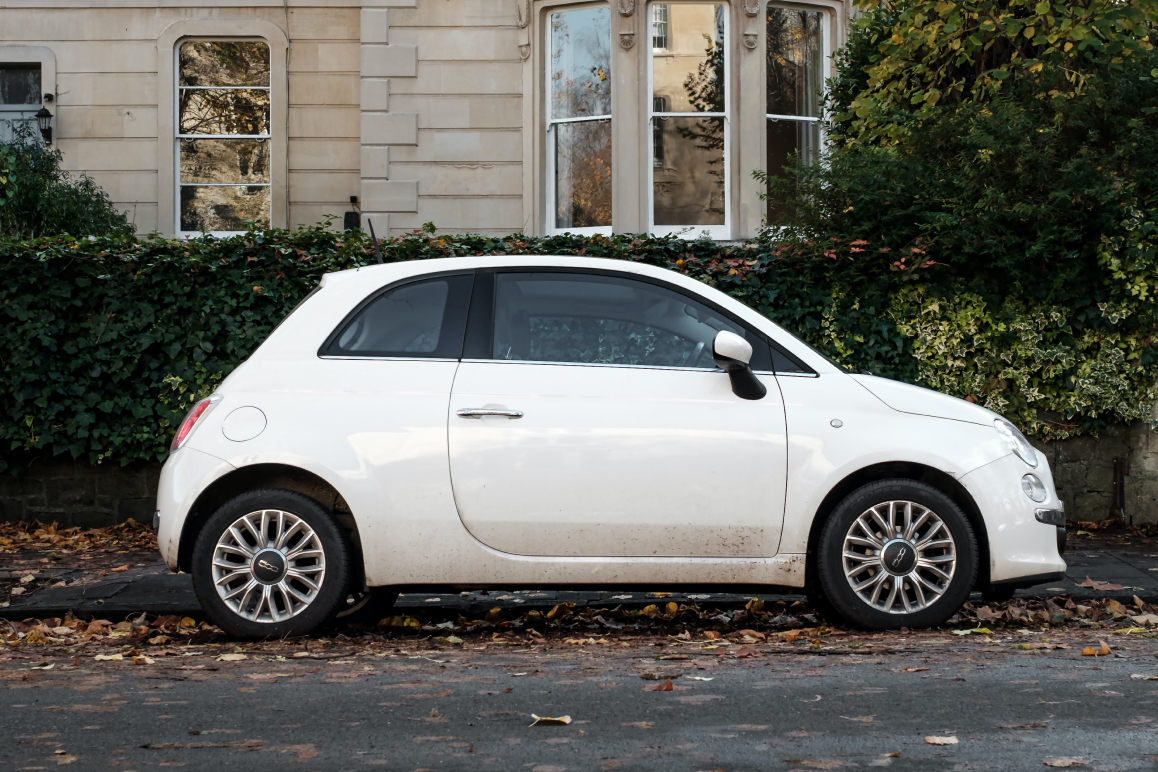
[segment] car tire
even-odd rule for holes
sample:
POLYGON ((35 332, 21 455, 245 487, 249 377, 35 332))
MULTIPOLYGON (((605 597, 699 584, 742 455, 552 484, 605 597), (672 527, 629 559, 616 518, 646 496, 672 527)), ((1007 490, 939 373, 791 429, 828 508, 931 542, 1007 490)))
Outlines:
POLYGON ((334 621, 337 624, 375 625, 392 610, 399 596, 399 592, 387 587, 372 587, 367 590, 348 594, 344 606, 335 614, 334 621))
POLYGON ((192 559, 193 584, 197 597, 209 620, 232 636, 242 638, 267 638, 306 635, 330 620, 347 597, 350 573, 350 550, 347 538, 330 514, 319 503, 299 493, 278 489, 264 489, 242 494, 225 503, 209 518, 197 536, 192 559))
POLYGON ((873 482, 854 491, 836 506, 824 524, 817 550, 817 570, 824 595, 844 620, 861 629, 882 630, 904 627, 916 628, 936 626, 953 616, 967 599, 976 579, 978 550, 973 529, 961 508, 945 493, 929 485, 912 480, 896 479, 873 482))

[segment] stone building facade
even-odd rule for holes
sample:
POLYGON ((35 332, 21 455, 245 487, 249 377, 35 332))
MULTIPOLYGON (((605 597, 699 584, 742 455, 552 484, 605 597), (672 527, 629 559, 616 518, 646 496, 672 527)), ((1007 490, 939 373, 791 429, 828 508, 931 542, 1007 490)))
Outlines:
POLYGON ((352 210, 351 196, 380 235, 403 233, 431 221, 444 233, 673 232, 727 239, 753 236, 766 213, 752 170, 779 167, 789 153, 813 154, 820 139, 816 93, 830 69, 830 54, 844 39, 849 10, 846 0, 783 3, 778 0, 616 0, 612 4, 534 0, 7 0, 0 9, 0 121, 29 119, 42 107, 52 113, 53 144, 62 152, 66 168, 91 174, 142 233, 231 232, 250 219, 276 226, 308 224, 352 210))

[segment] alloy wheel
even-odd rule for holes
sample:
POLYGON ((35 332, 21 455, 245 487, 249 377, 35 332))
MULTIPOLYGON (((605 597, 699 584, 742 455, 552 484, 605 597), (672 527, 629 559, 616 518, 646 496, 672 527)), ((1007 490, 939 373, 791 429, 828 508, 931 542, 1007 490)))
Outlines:
POLYGON ((945 523, 933 510, 913 501, 887 501, 870 507, 852 522, 844 539, 842 560, 845 576, 854 593, 866 604, 877 610, 891 614, 905 614, 920 611, 932 605, 948 590, 956 569, 957 551, 953 537, 945 523))
POLYGON ((301 613, 317 598, 324 582, 326 567, 325 552, 319 537, 306 521, 292 513, 276 509, 264 509, 249 513, 235 520, 219 537, 214 549, 212 564, 213 583, 221 600, 238 616, 253 622, 274 623, 285 621, 301 613))

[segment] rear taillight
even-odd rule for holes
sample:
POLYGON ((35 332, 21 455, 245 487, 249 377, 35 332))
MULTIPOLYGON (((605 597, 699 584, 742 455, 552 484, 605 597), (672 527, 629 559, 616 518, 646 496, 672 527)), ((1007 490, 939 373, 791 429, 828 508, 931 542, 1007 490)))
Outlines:
POLYGON ((212 395, 197 402, 179 426, 171 444, 170 452, 174 452, 182 446, 199 420, 206 414, 213 405, 221 399, 219 395, 212 395))

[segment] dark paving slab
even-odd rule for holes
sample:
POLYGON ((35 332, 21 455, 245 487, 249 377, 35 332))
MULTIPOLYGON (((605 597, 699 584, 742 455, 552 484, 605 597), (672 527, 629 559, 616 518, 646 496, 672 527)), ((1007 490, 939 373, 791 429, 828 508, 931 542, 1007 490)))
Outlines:
MULTIPOLYGON (((49 580, 66 582, 66 586, 46 586, 24 596, 9 598, 10 606, 0 609, 1 618, 58 617, 70 612, 79 617, 122 618, 140 613, 194 615, 201 614, 188 574, 170 574, 161 564, 154 564, 99 578, 75 568, 44 569, 49 580)), ((672 593, 625 591, 563 590, 511 590, 475 592, 419 593, 401 595, 397 607, 404 612, 425 608, 479 615, 492 608, 548 610, 558 603, 572 602, 579 606, 636 608, 653 603, 694 601, 701 605, 729 608, 743 606, 753 595, 724 593, 672 593)), ((1078 549, 1065 556, 1069 567, 1065 579, 1018 591, 1016 597, 1027 598, 1065 593, 1077 599, 1116 598, 1127 602, 1136 595, 1147 602, 1158 602, 1158 551, 1120 549, 1096 551, 1078 549), (1123 590, 1101 591, 1078 586, 1087 578, 1122 585, 1123 590)), ((800 600, 804 596, 797 594, 759 594, 767 602, 800 600)))

